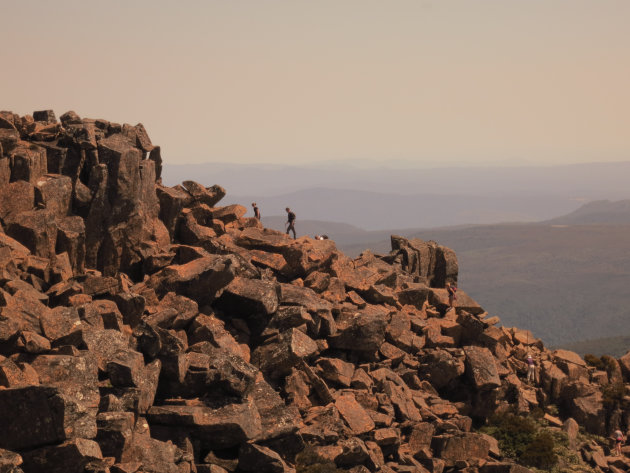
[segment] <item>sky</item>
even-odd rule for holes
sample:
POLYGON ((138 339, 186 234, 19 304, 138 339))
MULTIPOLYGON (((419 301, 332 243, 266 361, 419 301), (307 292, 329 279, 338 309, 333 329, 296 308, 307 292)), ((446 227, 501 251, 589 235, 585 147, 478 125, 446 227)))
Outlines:
POLYGON ((0 108, 24 115, 38 109, 54 109, 58 116, 71 109, 81 116, 144 124, 167 164, 211 162, 297 164, 344 161, 422 165, 555 164, 630 160, 630 3, 626 0, 460 0, 419 0, 215 1, 111 0, 104 2, 82 0, 30 1, 0 0, 3 21, 0 31, 0 108))

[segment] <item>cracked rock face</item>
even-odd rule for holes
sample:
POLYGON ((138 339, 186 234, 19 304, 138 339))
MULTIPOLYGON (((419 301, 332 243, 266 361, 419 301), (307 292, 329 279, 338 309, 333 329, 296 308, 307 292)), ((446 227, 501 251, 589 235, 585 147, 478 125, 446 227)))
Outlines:
POLYGON ((84 118, 70 111, 59 118, 51 111, 39 111, 28 117, 0 111, 0 473, 81 472, 121 473, 291 472, 305 447, 336 466, 356 472, 529 472, 503 457, 496 440, 476 431, 493 413, 511 410, 523 413, 557 404, 561 417, 546 416, 569 433, 571 447, 603 471, 629 471, 627 457, 608 457, 601 445, 578 443, 578 429, 606 436, 615 425, 627 429, 630 418, 620 405, 605 401, 601 387, 629 382, 630 356, 608 360, 605 372, 589 366, 574 352, 550 351, 527 331, 503 327, 462 290, 451 309, 444 284, 457 281, 458 261, 453 251, 436 243, 392 236, 392 251, 385 256, 366 252, 354 260, 339 252, 332 240, 293 239, 264 227, 240 205, 219 206, 226 189, 188 181, 174 187, 161 186, 161 152, 143 127, 84 118), (525 383, 527 353, 535 356, 537 384, 525 383))

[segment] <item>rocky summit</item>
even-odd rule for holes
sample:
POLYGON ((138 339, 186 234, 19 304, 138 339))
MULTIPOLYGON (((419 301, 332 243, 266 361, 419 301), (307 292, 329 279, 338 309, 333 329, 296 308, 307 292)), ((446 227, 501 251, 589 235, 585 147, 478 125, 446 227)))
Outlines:
POLYGON ((52 111, 35 111, 31 117, 0 111, 0 473, 117 473, 334 472, 524 473, 545 467, 543 452, 558 471, 629 472, 629 446, 616 456, 609 438, 616 429, 626 430, 630 424, 626 390, 630 377, 630 356, 584 360, 574 352, 549 350, 527 331, 504 327, 461 290, 451 308, 445 283, 457 281, 458 266, 455 252, 436 243, 392 237, 392 251, 384 256, 365 252, 354 260, 337 250, 332 240, 294 239, 264 227, 240 205, 220 206, 225 189, 187 181, 175 187, 161 186, 161 153, 141 124, 132 126, 65 113, 58 120, 52 111), (527 355, 531 353, 537 366, 535 379, 527 384, 527 355), (515 440, 531 432, 534 442, 520 445, 515 440), (509 422, 517 426, 516 433, 505 429, 509 422))

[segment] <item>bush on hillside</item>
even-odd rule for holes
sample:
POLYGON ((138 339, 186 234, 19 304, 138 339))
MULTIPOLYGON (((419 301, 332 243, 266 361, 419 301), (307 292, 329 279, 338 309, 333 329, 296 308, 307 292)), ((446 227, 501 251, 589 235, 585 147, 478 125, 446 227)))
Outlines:
POLYGON ((502 454, 526 466, 544 469, 550 469, 559 462, 556 450, 567 443, 566 435, 562 433, 555 434, 543 427, 542 419, 532 414, 525 416, 507 412, 509 413, 497 414, 491 417, 487 426, 480 430, 492 436, 498 440, 502 454))
POLYGON ((532 417, 526 417, 510 413, 496 414, 489 419, 489 424, 481 429, 481 430, 497 439, 502 453, 506 456, 515 459, 519 459, 527 447, 533 440, 537 431, 537 427, 536 423, 532 417))
POLYGON ((592 354, 585 354, 584 357, 585 362, 589 365, 594 367, 599 370, 605 370, 605 367, 603 361, 598 357, 592 354))
POLYGON ((539 431, 534 437, 530 443, 529 442, 520 456, 519 460, 526 465, 542 469, 550 469, 557 463, 558 457, 555 453, 556 443, 554 438, 549 431, 539 431))

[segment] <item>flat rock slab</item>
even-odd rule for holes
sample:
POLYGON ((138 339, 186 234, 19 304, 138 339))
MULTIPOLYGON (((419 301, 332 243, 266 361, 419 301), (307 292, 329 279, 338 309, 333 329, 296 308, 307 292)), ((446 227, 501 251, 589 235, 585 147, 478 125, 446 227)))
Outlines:
POLYGON ((373 420, 366 412, 360 404, 356 401, 355 396, 351 393, 345 393, 336 399, 335 405, 341 415, 355 435, 360 435, 374 429, 375 425, 373 420))
POLYGON ((262 434, 260 415, 253 402, 249 401, 241 404, 232 404, 216 409, 203 406, 182 406, 178 405, 154 406, 147 412, 147 418, 150 424, 168 425, 177 427, 185 426, 189 428, 193 436, 199 439, 212 448, 228 448, 249 440, 254 440, 262 434))

